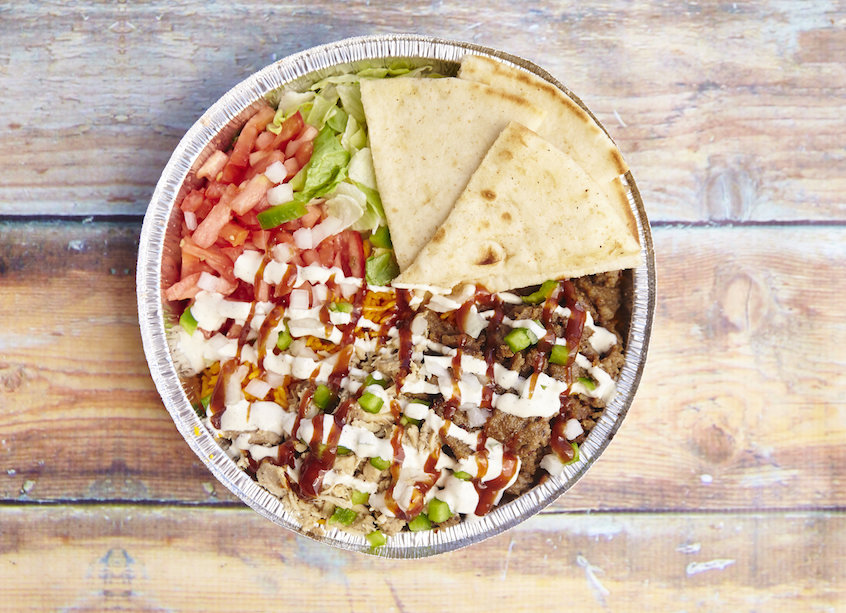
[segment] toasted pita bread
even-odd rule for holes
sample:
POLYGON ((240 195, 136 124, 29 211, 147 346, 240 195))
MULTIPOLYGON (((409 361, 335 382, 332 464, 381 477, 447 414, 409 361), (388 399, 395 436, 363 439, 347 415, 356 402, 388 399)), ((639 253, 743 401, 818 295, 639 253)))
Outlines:
POLYGON ((609 204, 626 223, 632 235, 637 238, 636 223, 629 204, 625 188, 618 177, 628 171, 628 167, 615 144, 586 111, 558 88, 538 76, 488 57, 468 55, 462 59, 459 78, 482 83, 521 95, 547 112, 542 125, 537 129, 537 133, 565 153, 569 154, 584 171, 599 185, 609 204))
POLYGON ((517 93, 502 91, 483 84, 452 78, 433 79, 399 78, 361 81, 362 101, 367 119, 370 142, 378 187, 390 229, 396 257, 400 270, 406 269, 444 220, 492 143, 511 119, 532 127, 538 127, 545 113, 517 93))
POLYGON ((535 285, 549 279, 570 278, 607 271, 636 267, 639 263, 640 247, 623 222, 607 205, 597 182, 587 175, 573 159, 524 126, 511 122, 503 131, 489 150, 446 220, 415 260, 392 284, 397 287, 432 286, 447 290, 460 283, 478 283, 493 292, 535 285))

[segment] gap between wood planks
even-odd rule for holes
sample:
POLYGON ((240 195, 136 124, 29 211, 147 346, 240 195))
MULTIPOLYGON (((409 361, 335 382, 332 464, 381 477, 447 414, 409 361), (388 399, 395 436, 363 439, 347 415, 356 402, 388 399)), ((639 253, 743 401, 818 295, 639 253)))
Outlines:
MULTIPOLYGON (((660 220, 650 221, 650 228, 709 228, 736 227, 740 228, 771 227, 846 227, 846 219, 834 219, 764 220, 709 219, 696 221, 682 220, 660 220)), ((143 223, 144 216, 135 214, 85 215, 30 215, 0 214, 0 224, 51 223, 70 223, 93 224, 105 223, 134 225, 143 223)))
MULTIPOLYGON (((805 516, 825 516, 833 514, 846 514, 846 505, 817 507, 757 508, 730 507, 717 509, 651 508, 634 509, 630 508, 613 508, 577 510, 546 508, 529 517, 571 516, 576 517, 599 516, 605 517, 618 516, 673 516, 698 517, 726 515, 747 516, 789 516, 795 514, 805 516)), ((236 501, 211 502, 207 501, 166 500, 82 499, 68 498, 48 500, 0 500, 0 510, 8 509, 76 508, 104 508, 127 509, 133 508, 205 510, 216 511, 241 511, 245 513, 255 513, 246 504, 236 501)))

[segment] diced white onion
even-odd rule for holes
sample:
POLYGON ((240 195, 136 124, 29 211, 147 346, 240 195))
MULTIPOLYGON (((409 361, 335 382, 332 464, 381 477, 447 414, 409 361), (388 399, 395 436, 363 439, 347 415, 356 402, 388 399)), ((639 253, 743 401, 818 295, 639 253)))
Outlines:
POLYGON ((197 286, 201 289, 210 292, 216 292, 218 287, 218 277, 215 276, 207 272, 203 271, 200 276, 197 282, 197 286))
POLYGON ((289 184, 281 184, 272 188, 267 191, 267 199, 269 204, 273 206, 289 202, 293 199, 293 187, 289 184))
POLYGON ((475 404, 470 403, 462 406, 461 408, 465 409, 468 419, 468 425, 472 428, 481 427, 485 425, 490 416, 490 412, 475 404))
POLYGON ((584 433, 583 427, 579 421, 575 419, 570 419, 566 422, 564 431, 565 437, 569 440, 573 440, 579 436, 584 433))
POLYGON ((283 183, 288 174, 287 170, 282 162, 278 160, 269 165, 264 174, 270 181, 276 184, 283 183))
POLYGON ((324 221, 311 228, 312 241, 312 245, 317 246, 326 238, 337 233, 344 228, 343 223, 339 219, 332 217, 327 217, 324 221))
POLYGON ((301 228, 296 230, 293 235, 294 241, 297 247, 304 250, 313 248, 313 240, 311 228, 301 228))
POLYGON ((293 249, 289 244, 285 243, 279 243, 273 247, 271 251, 274 259, 275 260, 281 263, 288 263, 293 255, 293 249))
POLYGON ((324 285, 317 285, 312 288, 312 295, 316 302, 321 303, 325 303, 328 298, 328 288, 324 285))
POLYGON ((266 382, 257 378, 251 380, 244 388, 245 392, 259 399, 263 399, 267 395, 271 388, 271 386, 266 382))
POLYGON ((289 309, 308 309, 310 300, 310 292, 302 289, 291 290, 289 301, 289 309))
POLYGON ((186 223, 187 228, 192 231, 196 229, 198 225, 197 218, 195 213, 191 211, 185 211, 184 214, 184 219, 186 223))

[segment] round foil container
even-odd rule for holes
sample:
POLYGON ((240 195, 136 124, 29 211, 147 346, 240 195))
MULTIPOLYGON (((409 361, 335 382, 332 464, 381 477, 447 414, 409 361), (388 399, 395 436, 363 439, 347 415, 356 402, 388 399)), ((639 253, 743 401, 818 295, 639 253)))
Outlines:
POLYGON ((198 401, 196 377, 184 375, 171 333, 180 315, 163 299, 163 290, 178 279, 180 258, 179 240, 181 217, 177 203, 196 183, 195 172, 212 152, 227 145, 262 98, 275 102, 274 92, 283 89, 301 90, 327 76, 383 65, 403 58, 413 65, 431 64, 442 75, 456 75, 461 58, 468 53, 493 57, 535 73, 562 90, 587 111, 583 103, 548 73, 527 60, 483 46, 415 35, 389 35, 353 38, 309 49, 273 63, 235 86, 202 115, 181 140, 165 168, 152 197, 141 231, 137 270, 137 294, 140 328, 146 357, 157 389, 179 432, 218 480, 259 514, 288 529, 331 546, 394 558, 419 558, 461 548, 503 532, 537 513, 555 500, 582 477, 611 441, 630 407, 644 367, 656 296, 653 246, 647 217, 631 172, 626 175, 630 204, 637 222, 642 251, 639 268, 626 272, 630 318, 624 365, 617 383, 618 392, 580 448, 580 461, 566 467, 562 475, 548 479, 520 497, 498 507, 481 519, 464 521, 452 527, 435 531, 405 532, 389 538, 387 544, 373 551, 364 538, 330 528, 319 538, 305 533, 279 499, 258 485, 228 457, 205 428, 194 408, 198 401))

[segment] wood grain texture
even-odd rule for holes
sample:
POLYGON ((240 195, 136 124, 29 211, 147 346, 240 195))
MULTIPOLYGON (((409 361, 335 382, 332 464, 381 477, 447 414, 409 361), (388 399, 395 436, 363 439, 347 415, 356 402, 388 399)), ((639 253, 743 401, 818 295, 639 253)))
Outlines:
MULTIPOLYGON (((658 228, 655 233, 659 275, 658 306, 646 371, 633 407, 614 443, 581 482, 555 504, 556 509, 718 510, 723 509, 841 509, 846 506, 845 453, 842 443, 846 434, 846 404, 839 384, 846 359, 846 321, 841 314, 846 281, 839 272, 846 243, 846 229, 825 227, 725 228, 658 228)), ((0 350, 0 498, 4 500, 166 500, 190 503, 230 502, 234 500, 210 475, 176 432, 150 380, 137 329, 133 274, 138 225, 113 223, 11 223, 0 224, 0 350)))
POLYGON ((393 561, 331 549, 281 529, 247 510, 204 510, 97 506, 61 508, 1 508, 0 599, 20 609, 79 611, 125 610, 166 611, 399 611, 499 611, 560 610, 561 605, 582 610, 643 611, 835 611, 846 600, 846 518, 841 514, 704 514, 685 517, 613 514, 548 514, 535 517, 518 528, 464 550, 418 561, 393 561), (44 584, 44 560, 49 559, 50 581, 44 584))
POLYGON ((311 46, 354 35, 412 32, 492 45, 536 61, 580 95, 617 140, 633 169, 653 221, 749 221, 846 220, 846 157, 842 145, 842 108, 846 102, 846 3, 787 3, 631 3, 623 0, 589 3, 530 2, 351 2, 265 3, 252 0, 238 3, 154 2, 138 3, 18 3, 0 6, 0 87, 5 101, 0 128, 0 176, 0 214, 140 215, 144 211, 160 171, 181 136, 206 107, 241 79, 279 58, 311 46))

